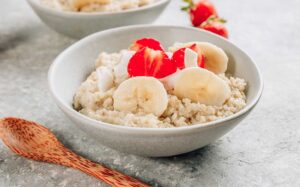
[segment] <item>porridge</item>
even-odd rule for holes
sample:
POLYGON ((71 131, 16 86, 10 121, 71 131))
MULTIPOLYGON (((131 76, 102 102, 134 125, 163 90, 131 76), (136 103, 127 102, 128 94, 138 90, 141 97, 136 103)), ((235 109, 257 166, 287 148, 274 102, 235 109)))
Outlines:
POLYGON ((131 9, 142 7, 156 2, 159 0, 41 0, 42 3, 47 6, 52 8, 61 10, 65 11, 86 12, 116 12, 131 9))
POLYGON ((73 107, 81 113, 91 118, 101 121, 113 124, 135 127, 146 127, 165 128, 185 126, 213 121, 222 118, 232 115, 245 107, 246 103, 245 88, 246 90, 246 81, 242 79, 226 74, 228 58, 224 51, 220 48, 212 44, 204 42, 176 43, 166 51, 162 48, 158 40, 145 38, 136 41, 128 48, 116 53, 109 53, 102 52, 96 60, 95 71, 91 73, 85 81, 79 87, 74 97, 73 107))

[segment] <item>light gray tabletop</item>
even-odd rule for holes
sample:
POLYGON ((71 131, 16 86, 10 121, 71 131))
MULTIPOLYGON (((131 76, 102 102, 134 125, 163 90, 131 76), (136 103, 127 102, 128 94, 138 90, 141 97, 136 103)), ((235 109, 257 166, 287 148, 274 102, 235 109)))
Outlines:
MULTIPOLYGON (((300 0, 281 1, 267 0, 262 1, 258 0, 235 0, 213 1, 218 9, 220 14, 229 21, 227 25, 230 32, 230 40, 238 45, 254 58, 263 73, 265 89, 261 100, 250 116, 231 132, 214 143, 204 148, 184 155, 168 158, 147 158, 121 153, 106 147, 95 146, 95 141, 73 126, 71 122, 65 117, 55 105, 47 89, 47 71, 54 58, 64 49, 76 41, 56 33, 44 25, 32 11, 24 0, 0 0, 0 117, 9 116, 17 116, 40 122, 50 128, 64 144, 73 150, 91 159, 139 178, 155 186, 300 186, 300 46, 300 0)), ((6 187, 15 186, 38 187, 75 186, 108 186, 93 178, 72 169, 28 160, 18 157, 7 149, 1 142, 0 147, 0 186, 6 187)), ((179 0, 173 0, 155 24, 190 25, 187 15, 179 10, 179 0)))

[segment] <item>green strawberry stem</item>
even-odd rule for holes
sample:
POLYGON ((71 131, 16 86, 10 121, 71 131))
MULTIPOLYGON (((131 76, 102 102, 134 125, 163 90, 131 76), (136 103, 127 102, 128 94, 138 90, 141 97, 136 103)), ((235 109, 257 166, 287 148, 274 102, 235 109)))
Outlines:
POLYGON ((227 22, 225 19, 217 17, 218 16, 213 15, 208 18, 207 19, 205 22, 216 22, 223 23, 223 24, 227 22))
POLYGON ((193 0, 183 0, 183 2, 188 3, 188 5, 180 8, 182 9, 180 10, 188 12, 194 5, 194 4, 193 0))

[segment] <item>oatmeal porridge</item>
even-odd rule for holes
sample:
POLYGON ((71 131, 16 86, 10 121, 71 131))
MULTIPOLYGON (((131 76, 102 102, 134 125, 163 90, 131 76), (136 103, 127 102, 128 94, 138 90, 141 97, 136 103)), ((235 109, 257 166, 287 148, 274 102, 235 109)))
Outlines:
POLYGON ((232 115, 245 107, 246 103, 245 88, 246 90, 246 80, 226 74, 228 58, 225 52, 220 48, 212 44, 204 42, 176 43, 166 52, 158 41, 154 39, 145 38, 136 41, 128 48, 116 53, 110 53, 102 52, 96 60, 95 71, 91 73, 85 81, 79 87, 74 97, 73 107, 81 113, 91 118, 112 124, 135 127, 164 128, 186 126, 213 121, 219 119, 232 115))
POLYGON ((49 7, 56 9, 65 11, 86 12, 117 12, 125 10, 137 8, 152 4, 160 0, 41 0, 41 3, 49 7))

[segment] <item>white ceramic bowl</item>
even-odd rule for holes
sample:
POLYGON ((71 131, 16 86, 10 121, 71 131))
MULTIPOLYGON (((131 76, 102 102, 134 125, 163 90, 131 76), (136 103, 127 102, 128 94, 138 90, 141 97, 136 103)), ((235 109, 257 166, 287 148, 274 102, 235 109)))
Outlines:
POLYGON ((51 28, 60 33, 74 38, 81 38, 90 34, 103 30, 116 27, 137 24, 144 24, 153 22, 163 11, 170 1, 171 0, 161 0, 155 3, 142 7, 136 9, 132 9, 126 10, 119 12, 93 12, 89 13, 79 12, 74 12, 62 11, 53 9, 41 4, 40 0, 27 0, 33 9, 43 22, 51 28))
POLYGON ((243 51, 227 40, 208 32, 193 28, 180 27, 176 26, 130 26, 103 31, 87 37, 74 44, 59 55, 53 63, 49 71, 48 77, 50 90, 58 106, 77 126, 88 134, 97 139, 102 144, 123 152, 152 157, 177 155, 191 151, 202 147, 216 140, 233 128, 248 115, 258 101, 262 93, 263 85, 261 76, 257 67, 250 57, 246 55, 243 51), (196 124, 192 126, 173 128, 138 128, 114 125, 94 120, 87 117, 76 111, 72 107, 72 102, 74 94, 79 86, 93 70, 95 61, 100 51, 115 52, 125 48, 134 40, 143 37, 152 37, 156 38, 162 42, 163 46, 167 47, 171 45, 175 42, 203 41, 210 42, 224 49, 230 59, 228 71, 234 75, 245 79, 248 83, 247 92, 247 106, 239 112, 226 118, 203 124, 196 124))

